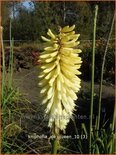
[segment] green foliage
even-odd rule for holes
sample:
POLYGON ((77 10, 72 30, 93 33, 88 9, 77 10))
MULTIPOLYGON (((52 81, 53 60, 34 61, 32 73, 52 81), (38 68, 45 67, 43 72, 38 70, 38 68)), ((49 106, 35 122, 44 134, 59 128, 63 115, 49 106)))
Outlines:
MULTIPOLYGON (((83 74, 82 73, 82 78, 85 80, 91 80, 91 52, 92 44, 88 42, 89 43, 83 43, 83 45, 81 45, 82 51, 83 51, 81 55, 82 55, 83 62, 82 65, 81 69, 83 74)), ((104 80, 106 80, 106 81, 114 83, 114 41, 110 41, 108 48, 107 55, 106 54, 106 59, 104 71, 104 80)), ((105 50, 106 41, 102 39, 96 42, 96 44, 95 63, 95 80, 96 82, 100 80, 101 67, 103 59, 104 50, 105 50)))
MULTIPOLYGON (((20 112, 18 108, 17 110, 17 104, 20 100, 21 95, 20 94, 13 86, 13 81, 12 83, 13 75, 13 48, 10 52, 11 58, 10 60, 8 73, 6 73, 5 66, 4 67, 5 63, 4 50, 1 51, 3 51, 2 55, 3 53, 2 61, 3 59, 3 65, 2 72, 3 70, 2 79, 2 124, 3 122, 2 131, 2 150, 5 146, 6 148, 8 144, 6 146, 7 140, 7 138, 10 136, 14 136, 12 135, 16 134, 21 131, 19 124, 17 124, 16 119, 17 118, 21 118, 21 110, 20 112)), ((12 45, 11 46, 12 48, 12 45)))
MULTIPOLYGON (((92 39, 92 33, 93 21, 92 23, 94 7, 96 3, 97 3, 100 9, 98 16, 97 38, 103 37, 105 38, 107 37, 107 33, 109 26, 111 17, 114 11, 114 3, 112 2, 31 2, 30 9, 25 8, 21 2, 16 2, 11 4, 10 6, 12 14, 12 18, 13 24, 12 22, 13 37, 17 40, 25 40, 25 42, 29 40, 33 41, 40 40, 40 36, 45 34, 45 33, 49 27, 50 28, 55 31, 57 30, 57 26, 61 25, 62 27, 65 25, 71 25, 75 24, 77 28, 76 32, 80 31, 79 32, 81 35, 81 39, 85 40, 86 39, 92 39), (106 20, 107 17, 107 22, 106 20)), ((6 19, 6 22, 4 22, 4 39, 9 39, 9 28, 8 30, 9 24, 9 19, 6 19)))
POLYGON ((115 150, 114 149, 114 134, 111 128, 107 129, 109 130, 103 129, 102 128, 99 132, 99 137, 95 136, 97 135, 95 133, 92 138, 93 138, 92 141, 93 139, 92 148, 92 153, 95 154, 105 154, 103 153, 108 154, 113 154, 115 150))
MULTIPOLYGON (((10 57, 8 69, 8 72, 6 72, 5 63, 5 56, 3 44, 3 38, 2 40, 1 38, 2 44, 2 105, 1 103, 2 111, 2 152, 5 153, 17 153, 18 150, 13 149, 12 151, 12 146, 15 147, 16 147, 17 143, 16 145, 14 141, 15 140, 11 141, 12 137, 14 140, 14 136, 16 138, 18 134, 22 131, 21 124, 21 119, 23 115, 21 107, 21 106, 25 107, 23 109, 27 110, 27 101, 24 96, 20 93, 18 89, 14 87, 13 82, 13 40, 10 40, 10 57)), ((20 153, 22 150, 22 146, 21 148, 19 147, 20 149, 20 153)), ((0 37, 2 38, 2 36, 0 37)), ((11 39, 11 36, 10 37, 11 39)))
MULTIPOLYGON (((97 131, 96 127, 97 125, 96 121, 97 119, 96 112, 98 108, 98 100, 99 96, 97 94, 94 98, 94 106, 93 110, 94 112, 93 123, 91 131, 92 137, 91 154, 97 154, 99 151, 99 154, 105 154, 103 153, 111 154, 109 153, 113 154, 115 150, 114 149, 114 137, 115 139, 114 133, 114 129, 113 125, 114 119, 112 119, 113 113, 107 119, 106 117, 103 121, 101 117, 100 125, 100 128, 98 132, 99 133, 97 136, 97 131), (106 126, 106 122, 108 122, 107 124, 106 126)), ((82 134, 84 138, 70 139, 67 140, 67 141, 63 139, 64 142, 62 143, 60 143, 68 149, 70 149, 73 151, 70 153, 76 152, 80 154, 86 154, 90 151, 88 150, 89 142, 89 138, 88 140, 89 134, 89 129, 88 125, 89 123, 89 119, 85 119, 85 121, 83 120, 78 123, 78 119, 77 121, 76 118, 73 120, 75 131, 75 133, 73 130, 73 134, 79 135, 80 138, 82 134)), ((90 92, 91 94, 90 90, 89 92, 82 94, 83 101, 84 99, 85 101, 85 105, 83 103, 81 103, 83 109, 85 109, 85 106, 86 104, 87 109, 84 114, 89 118, 88 115, 89 113, 88 108, 90 105, 90 92)), ((101 111, 101 116, 102 118, 103 117, 103 113, 101 111)), ((82 112, 81 114, 83 114, 82 112)))
POLYGON ((4 1, 2 1, 1 4, 1 11, 2 21, 2 25, 4 25, 9 19, 10 18, 9 15, 11 11, 11 5, 8 1, 7 3, 4 1))

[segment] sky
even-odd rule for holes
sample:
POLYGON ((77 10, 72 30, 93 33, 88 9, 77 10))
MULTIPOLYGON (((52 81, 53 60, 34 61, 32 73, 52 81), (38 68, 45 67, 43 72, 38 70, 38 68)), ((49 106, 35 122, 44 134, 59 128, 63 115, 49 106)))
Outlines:
MULTIPOLYGON (((22 2, 23 6, 27 8, 29 10, 34 9, 34 6, 32 5, 30 6, 29 2, 30 4, 31 0, 25 0, 25 2, 22 2)), ((13 12, 11 12, 11 18, 13 18, 13 12)), ((17 16, 17 12, 15 12, 15 16, 17 16)), ((33 3, 32 2, 32 4, 33 4, 33 3)))
POLYGON ((29 5, 29 1, 25 1, 27 2, 22 2, 25 7, 27 8, 31 7, 29 5))
POLYGON ((28 9, 30 8, 29 2, 32 2, 29 0, 24 1, 26 2, 22 2, 24 6, 28 9))

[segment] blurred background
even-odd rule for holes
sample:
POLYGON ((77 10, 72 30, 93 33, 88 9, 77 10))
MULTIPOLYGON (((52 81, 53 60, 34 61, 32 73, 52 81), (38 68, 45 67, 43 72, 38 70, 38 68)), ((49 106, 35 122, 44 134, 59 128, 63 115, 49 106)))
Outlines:
MULTIPOLYGON (((91 66, 91 56, 93 28, 93 22, 94 10, 96 3, 99 7, 97 22, 96 53, 96 68, 95 73, 96 71, 95 81, 99 81, 100 71, 102 60, 103 54, 105 49, 107 37, 108 37, 110 26, 114 11, 114 1, 99 2, 95 1, 85 2, 67 2, 63 1, 59 2, 46 2, 28 1, 20 2, 12 1, 6 2, 2 2, 2 25, 4 28, 3 39, 4 37, 4 43, 7 47, 9 45, 10 35, 10 23, 11 21, 12 38, 14 38, 14 45, 19 47, 16 49, 19 50, 21 46, 23 53, 29 55, 33 51, 37 52, 41 52, 43 50, 44 44, 42 43, 41 36, 42 35, 46 36, 46 33, 49 27, 55 33, 59 32, 58 31, 58 27, 59 25, 62 27, 66 25, 70 26, 74 24, 76 25, 76 33, 81 34, 79 39, 81 43, 79 47, 84 51, 81 55, 83 59, 83 63, 81 69, 83 73, 81 77, 85 80, 90 80, 91 72, 90 70, 91 66)), ((105 65, 104 77, 108 80, 114 83, 114 37, 115 39, 114 28, 110 40, 110 42, 105 65)), ((39 55, 34 53, 33 57, 39 55)))
MULTIPOLYGON (((40 2, 28 1, 24 2, 9 1, 5 2, 2 2, 2 24, 4 27, 4 39, 7 40, 9 39, 9 24, 11 19, 12 21, 12 36, 15 40, 34 41, 40 41, 40 37, 41 35, 45 35, 48 28, 50 28, 55 31, 57 30, 57 26, 71 25, 75 24, 76 26, 76 31, 81 34, 81 39, 84 40, 88 39, 92 39, 93 19, 93 15, 95 4, 98 4, 99 8, 98 18, 97 23, 97 38, 106 38, 109 28, 111 20, 114 10, 114 2, 110 1, 102 2, 93 1, 87 2, 67 2, 63 1, 59 2, 40 2)), ((112 37, 113 38, 114 37, 114 33, 113 32, 112 37)))

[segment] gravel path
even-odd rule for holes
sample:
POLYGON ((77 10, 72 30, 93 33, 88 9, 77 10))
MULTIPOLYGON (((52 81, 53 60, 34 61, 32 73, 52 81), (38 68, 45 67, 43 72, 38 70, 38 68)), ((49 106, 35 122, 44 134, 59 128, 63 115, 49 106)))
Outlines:
MULTIPOLYGON (((39 104, 39 100, 38 96, 39 94, 38 81, 38 77, 39 71, 37 67, 32 67, 34 68, 28 69, 30 70, 24 69, 20 72, 16 72, 14 76, 14 83, 18 88, 19 86, 19 90, 23 93, 26 94, 28 99, 32 102, 38 102, 39 104)), ((105 84, 104 86, 103 84, 103 91, 102 98, 113 97, 114 97, 114 86, 109 84, 105 84)), ((88 92, 90 91, 90 86, 91 86, 90 82, 88 82, 82 81, 81 86, 82 86, 81 91, 88 92)), ((98 94, 99 92, 99 85, 97 84, 95 84, 95 93, 98 94)))

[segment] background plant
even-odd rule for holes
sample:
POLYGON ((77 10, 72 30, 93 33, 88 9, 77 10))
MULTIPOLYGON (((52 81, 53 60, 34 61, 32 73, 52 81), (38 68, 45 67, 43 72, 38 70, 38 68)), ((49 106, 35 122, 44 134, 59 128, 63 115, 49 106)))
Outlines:
MULTIPOLYGON (((88 39, 92 39, 92 31, 91 31, 93 27, 92 22, 94 7, 97 3, 100 9, 98 17, 97 32, 97 38, 101 37, 106 39, 107 38, 107 34, 109 27, 111 16, 114 11, 114 2, 96 2, 98 1, 92 2, 77 2, 79 3, 73 2, 38 2, 40 3, 33 1, 29 2, 29 9, 28 9, 20 2, 2 2, 2 11, 4 31, 4 39, 8 40, 9 38, 9 28, 11 15, 13 20, 12 25, 13 32, 11 36, 17 40, 22 40, 29 41, 27 40, 35 41, 39 41, 42 39, 38 36, 45 35, 45 33, 49 27, 55 31, 57 30, 56 25, 71 25, 75 24, 78 29, 80 34, 82 34, 80 38, 80 39, 84 40, 88 39), (31 29, 33 26, 33 30, 31 29)), ((112 34, 112 39, 114 36, 114 34, 112 34)))
MULTIPOLYGON (((81 48, 83 50, 83 54, 82 52, 81 54, 83 61, 83 63, 81 69, 83 73, 81 76, 83 80, 90 81, 91 77, 91 49, 92 43, 90 42, 86 43, 82 43, 81 48)), ((114 44, 113 40, 110 40, 106 57, 106 60, 104 68, 104 80, 106 80, 108 82, 114 83, 114 44)), ((100 75, 101 71, 102 61, 103 56, 106 44, 106 41, 101 39, 101 40, 96 41, 96 49, 95 58, 96 56, 95 65, 95 82, 99 82, 100 80, 100 75)))
MULTIPOLYGON (((5 61, 5 55, 3 41, 2 34, 1 32, 2 54, 2 106, 1 104, 2 110, 2 151, 6 153, 11 153, 11 148, 15 148, 17 144, 16 145, 14 141, 11 141, 12 138, 16 139, 17 136, 22 132, 21 123, 21 119, 23 115, 23 113, 20 107, 22 103, 23 107, 23 110, 27 108, 27 101, 23 95, 20 92, 13 84, 13 67, 14 62, 13 55, 14 55, 13 50, 13 40, 11 37, 11 32, 10 35, 10 55, 9 60, 8 71, 6 70, 5 61)), ((18 146, 17 149, 18 150, 12 150, 12 153, 15 153, 19 151, 21 152, 22 151, 22 147, 18 146)), ((10 27, 10 33, 11 31, 11 25, 10 27)))

